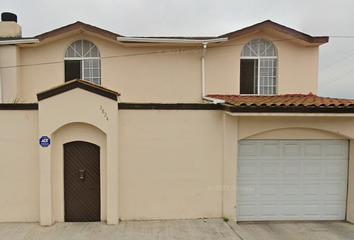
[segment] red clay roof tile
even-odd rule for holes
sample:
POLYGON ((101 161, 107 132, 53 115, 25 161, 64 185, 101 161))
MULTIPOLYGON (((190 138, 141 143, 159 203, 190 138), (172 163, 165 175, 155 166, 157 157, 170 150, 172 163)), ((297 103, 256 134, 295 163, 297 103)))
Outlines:
POLYGON ((236 106, 279 106, 290 107, 294 106, 311 107, 339 107, 343 106, 347 107, 349 106, 354 107, 354 100, 347 99, 343 99, 324 97, 320 97, 311 93, 309 94, 295 94, 273 95, 221 95, 217 94, 207 95, 207 97, 210 97, 223 100, 227 103, 236 106))

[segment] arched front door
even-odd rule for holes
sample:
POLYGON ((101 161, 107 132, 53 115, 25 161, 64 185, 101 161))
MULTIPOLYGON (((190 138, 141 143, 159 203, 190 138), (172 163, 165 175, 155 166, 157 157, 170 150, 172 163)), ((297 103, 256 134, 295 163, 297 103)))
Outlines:
POLYGON ((101 221, 100 184, 100 147, 91 143, 80 141, 75 141, 64 144, 64 189, 65 211, 65 222, 84 222, 101 221))

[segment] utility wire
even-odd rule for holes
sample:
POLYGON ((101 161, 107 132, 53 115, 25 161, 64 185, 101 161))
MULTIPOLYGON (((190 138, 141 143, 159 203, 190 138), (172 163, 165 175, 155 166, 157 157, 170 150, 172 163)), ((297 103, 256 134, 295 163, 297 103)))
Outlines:
POLYGON ((354 52, 353 52, 348 55, 330 64, 319 70, 322 71, 340 62, 354 55, 354 52))
POLYGON ((346 35, 348 36, 328 36, 331 38, 354 38, 354 36, 350 35, 346 35))
MULTIPOLYGON (((0 69, 15 68, 20 67, 37 66, 46 65, 55 64, 64 63, 64 59, 63 61, 57 61, 42 63, 29 64, 17 65, 10 66, 0 67, 0 69)), ((164 51, 160 51, 158 52, 153 52, 141 53, 131 54, 119 55, 113 56, 101 57, 101 59, 119 58, 124 57, 139 56, 144 55, 159 54, 160 54, 164 51)))
MULTIPOLYGON (((131 57, 148 55, 159 54, 164 55, 164 54, 168 55, 168 54, 172 55, 174 54, 178 55, 178 52, 184 53, 182 52, 184 51, 188 52, 191 48, 177 48, 175 49, 167 49, 158 51, 141 53, 128 54, 120 55, 115 55, 111 56, 101 57, 101 59, 107 59, 116 58, 131 57)), ((55 64, 59 64, 64 63, 64 59, 63 61, 58 61, 39 63, 27 64, 8 66, 0 67, 0 69, 4 69, 22 67, 37 66, 55 64)), ((238 46, 243 46, 247 44, 248 43, 240 43, 236 44, 228 44, 224 46, 213 46, 213 48, 220 48, 238 46)), ((277 39, 270 42, 292 41, 298 38, 288 38, 286 39, 277 39)), ((331 36, 329 37, 342 38, 354 38, 354 36, 331 36)), ((336 63, 336 62, 325 67, 324 69, 327 68, 336 63)), ((354 55, 354 53, 352 53, 352 54, 345 57, 346 58, 351 57, 349 56, 354 55)), ((196 48, 193 49, 203 49, 200 47, 196 48)), ((338 62, 342 60, 345 60, 343 59, 339 60, 338 61, 338 62)))
POLYGON ((328 80, 320 84, 319 83, 319 88, 321 88, 327 85, 342 79, 354 74, 354 70, 350 70, 352 71, 349 71, 343 74, 328 80))
MULTIPOLYGON (((186 52, 188 53, 191 48, 177 48, 173 49, 165 49, 157 51, 152 52, 138 53, 131 54, 117 55, 102 57, 100 58, 103 59, 107 59, 118 58, 129 57, 140 56, 157 54, 166 55, 178 55, 178 53, 182 54, 186 52)), ((57 61, 41 63, 25 64, 20 65, 16 65, 0 67, 0 69, 4 69, 22 67, 37 66, 55 64, 59 64, 64 63, 64 59, 63 61, 57 61)), ((213 48, 233 47, 234 46, 243 46, 247 44, 248 43, 240 43, 236 44, 229 44, 225 46, 213 46, 213 48)), ((298 38, 289 38, 287 39, 280 39, 274 40, 271 42, 290 41, 291 41, 298 38)), ((193 48, 201 50, 203 48, 202 47, 193 48)))

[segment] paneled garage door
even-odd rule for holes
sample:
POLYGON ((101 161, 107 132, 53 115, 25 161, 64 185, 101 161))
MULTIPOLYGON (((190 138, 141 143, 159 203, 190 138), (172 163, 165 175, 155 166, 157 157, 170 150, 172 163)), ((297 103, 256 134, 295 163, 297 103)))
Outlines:
POLYGON ((241 140, 239 144, 238 158, 237 221, 291 220, 345 220, 346 210, 347 184, 348 154, 348 141, 344 140, 241 140))

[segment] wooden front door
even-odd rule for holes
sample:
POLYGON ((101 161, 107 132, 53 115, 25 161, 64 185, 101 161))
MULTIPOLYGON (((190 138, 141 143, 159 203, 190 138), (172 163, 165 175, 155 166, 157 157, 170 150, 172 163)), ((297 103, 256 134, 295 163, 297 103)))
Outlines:
POLYGON ((80 141, 77 141, 64 144, 64 183, 65 217, 65 222, 84 222, 101 221, 100 187, 100 147, 91 143, 80 141))

